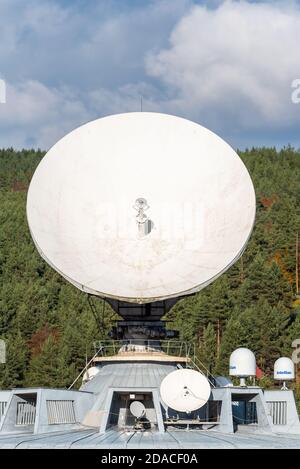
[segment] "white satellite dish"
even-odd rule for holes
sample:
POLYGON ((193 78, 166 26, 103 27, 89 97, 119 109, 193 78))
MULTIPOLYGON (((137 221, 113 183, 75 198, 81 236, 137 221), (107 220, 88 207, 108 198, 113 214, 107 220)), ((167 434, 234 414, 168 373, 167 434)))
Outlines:
POLYGON ((176 297, 199 291, 228 269, 242 254, 251 233, 255 216, 255 195, 251 179, 245 166, 234 150, 219 137, 205 128, 188 120, 164 114, 143 112, 119 114, 99 119, 79 127, 60 140, 50 149, 36 169, 28 191, 27 214, 31 234, 41 256, 59 273, 81 290, 98 296, 138 303, 144 303, 176 297))
POLYGON ((84 372, 82 380, 83 380, 83 383, 87 382, 91 380, 99 373, 100 369, 99 367, 93 366, 89 368, 84 372))
POLYGON ((146 411, 146 409, 143 403, 139 401, 133 401, 130 405, 130 411, 134 417, 138 418, 138 419, 143 417, 145 415, 146 411))
POLYGON ((202 374, 194 370, 188 369, 180 369, 172 372, 165 377, 162 382, 160 388, 160 392, 162 400, 167 406, 179 412, 186 412, 188 413, 198 409, 205 405, 209 398, 211 391, 210 385, 206 377, 202 374))

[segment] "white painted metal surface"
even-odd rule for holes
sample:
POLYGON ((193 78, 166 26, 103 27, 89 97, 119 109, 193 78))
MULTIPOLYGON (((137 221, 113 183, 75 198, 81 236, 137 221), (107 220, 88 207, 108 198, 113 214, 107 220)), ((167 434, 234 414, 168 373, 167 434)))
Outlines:
POLYGON ((133 401, 130 405, 130 411, 134 417, 139 418, 143 417, 146 411, 146 409, 143 403, 139 401, 133 401))
POLYGON ((285 401, 274 401, 270 402, 267 402, 272 420, 274 425, 286 425, 287 423, 287 402, 285 401))
POLYGON ((98 367, 93 366, 89 368, 84 372, 82 380, 85 382, 89 381, 95 377, 99 372, 99 367, 98 367))
POLYGON ((256 374, 256 361, 254 353, 250 350, 246 348, 242 347, 235 350, 230 356, 229 372, 230 376, 244 377, 255 376, 256 374))
POLYGON ((295 366, 292 360, 288 357, 281 357, 275 361, 274 366, 274 379, 283 381, 294 380, 295 378, 295 366))
POLYGON ((81 290, 101 296, 143 303, 189 294, 204 288, 232 265, 242 254, 252 229, 255 215, 255 195, 250 177, 243 163, 231 147, 213 133, 197 124, 181 118, 157 113, 127 113, 99 119, 77 128, 55 144, 40 163, 30 184, 27 203, 27 215, 31 234, 42 257, 57 271, 81 290), (146 213, 147 227, 138 226, 135 202, 139 198, 146 199, 148 206, 146 213))
POLYGON ((197 371, 189 369, 179 369, 168 374, 161 383, 160 390, 161 397, 164 403, 169 407, 179 412, 191 412, 201 408, 208 401, 211 391, 210 385, 206 377, 197 371))
POLYGON ((36 401, 33 399, 28 399, 27 401, 17 402, 16 423, 17 426, 23 426, 34 425, 36 416, 36 401))
POLYGON ((48 422, 50 425, 57 424, 69 424, 76 423, 75 411, 74 406, 74 400, 47 400, 46 403, 48 422))

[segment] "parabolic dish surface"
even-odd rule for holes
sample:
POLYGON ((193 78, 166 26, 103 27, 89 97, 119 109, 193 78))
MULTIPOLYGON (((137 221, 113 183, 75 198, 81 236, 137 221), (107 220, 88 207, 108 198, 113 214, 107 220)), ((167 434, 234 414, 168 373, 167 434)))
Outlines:
POLYGON ((189 369, 180 369, 172 372, 165 377, 161 383, 160 390, 161 397, 164 403, 169 407, 179 412, 191 412, 201 408, 208 401, 211 391, 210 385, 206 377, 197 371, 189 369))
POLYGON ((47 153, 35 171, 28 191, 27 214, 31 234, 40 254, 55 270, 80 289, 92 294, 133 302, 145 303, 184 295, 201 290, 229 268, 242 254, 253 227, 255 215, 255 195, 251 179, 242 161, 232 148, 214 133, 193 122, 170 115, 143 112, 119 114, 95 120, 76 129, 57 142, 47 153), (149 207, 145 211, 150 228, 149 233, 142 236, 137 224, 135 201, 139 198, 145 198, 149 207))

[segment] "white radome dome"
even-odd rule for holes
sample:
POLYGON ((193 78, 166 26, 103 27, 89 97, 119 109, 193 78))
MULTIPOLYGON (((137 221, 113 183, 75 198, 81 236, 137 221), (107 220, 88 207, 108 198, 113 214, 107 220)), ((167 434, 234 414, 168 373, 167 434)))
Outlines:
POLYGON ((282 357, 278 359, 277 359, 274 364, 274 379, 277 380, 286 381, 295 379, 295 367, 293 362, 290 358, 286 357, 282 357))
POLYGON ((255 356, 253 352, 247 348, 242 347, 237 349, 232 353, 230 357, 229 372, 230 376, 243 377, 256 376, 256 361, 255 356))

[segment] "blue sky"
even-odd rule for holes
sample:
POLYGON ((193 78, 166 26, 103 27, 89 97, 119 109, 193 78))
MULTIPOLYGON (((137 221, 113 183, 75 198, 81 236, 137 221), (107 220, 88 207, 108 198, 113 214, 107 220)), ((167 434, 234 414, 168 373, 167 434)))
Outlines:
POLYGON ((0 147, 39 147, 46 149, 67 132, 85 122, 108 114, 139 110, 142 94, 144 110, 169 113, 189 118, 210 128, 238 149, 259 145, 283 146, 289 144, 300 147, 300 104, 291 102, 292 81, 300 77, 300 4, 295 1, 251 1, 135 0, 0 0, 0 78, 5 80, 7 87, 6 104, 0 104, 0 147))

